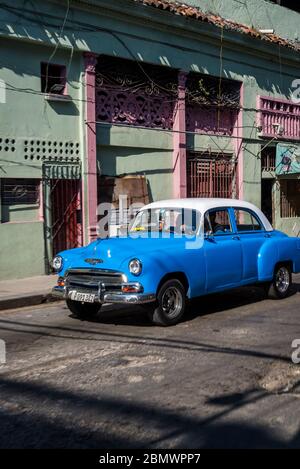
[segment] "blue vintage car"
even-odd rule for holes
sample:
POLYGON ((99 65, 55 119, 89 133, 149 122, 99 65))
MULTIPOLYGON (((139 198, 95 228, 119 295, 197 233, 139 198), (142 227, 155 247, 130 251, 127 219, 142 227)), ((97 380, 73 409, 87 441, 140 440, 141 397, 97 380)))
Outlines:
POLYGON ((226 290, 245 285, 260 283, 272 298, 284 299, 290 292, 292 273, 300 272, 300 239, 289 237, 284 233, 274 230, 268 220, 260 210, 250 203, 232 199, 194 199, 190 198, 155 202, 145 206, 138 212, 126 235, 99 239, 84 247, 63 251, 55 257, 53 264, 59 275, 57 284, 53 290, 53 294, 65 299, 69 310, 76 316, 85 317, 97 314, 103 303, 140 304, 145 306, 153 323, 161 325, 175 325, 185 313, 188 299, 226 290))

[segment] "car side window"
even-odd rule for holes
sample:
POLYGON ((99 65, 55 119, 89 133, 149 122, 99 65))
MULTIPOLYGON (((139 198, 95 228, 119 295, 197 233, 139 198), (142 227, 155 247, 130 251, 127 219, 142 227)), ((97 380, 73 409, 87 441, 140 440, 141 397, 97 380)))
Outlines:
POLYGON ((234 210, 236 223, 238 232, 246 232, 259 231, 263 230, 262 224, 261 223, 257 216, 252 212, 244 209, 236 209, 234 210))
POLYGON ((213 209, 206 212, 204 220, 204 233, 207 235, 221 235, 228 234, 232 233, 232 228, 228 209, 213 209))

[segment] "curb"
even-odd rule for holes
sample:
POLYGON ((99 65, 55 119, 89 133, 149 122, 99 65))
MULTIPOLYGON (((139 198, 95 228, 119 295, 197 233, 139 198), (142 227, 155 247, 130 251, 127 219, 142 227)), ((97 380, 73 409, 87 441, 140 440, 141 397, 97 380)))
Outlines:
POLYGON ((28 306, 32 306, 42 304, 54 302, 61 301, 59 298, 55 298, 51 293, 42 293, 38 294, 26 294, 22 296, 18 296, 0 299, 0 311, 10 309, 14 309, 28 306))

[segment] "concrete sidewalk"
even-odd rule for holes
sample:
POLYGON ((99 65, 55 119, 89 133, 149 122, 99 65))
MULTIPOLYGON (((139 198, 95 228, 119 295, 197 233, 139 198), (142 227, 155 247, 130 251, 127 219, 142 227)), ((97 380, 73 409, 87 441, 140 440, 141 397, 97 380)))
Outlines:
POLYGON ((0 310, 9 309, 41 304, 50 301, 55 301, 55 298, 51 294, 52 287, 56 284, 57 276, 55 275, 44 275, 21 279, 0 281, 0 310))
MULTIPOLYGON (((51 289, 56 283, 58 277, 54 274, 51 275, 45 275, 21 279, 0 281, 0 310, 11 309, 40 304, 53 301, 60 301, 51 295, 51 289)), ((300 285, 300 274, 293 274, 293 282, 300 285)))

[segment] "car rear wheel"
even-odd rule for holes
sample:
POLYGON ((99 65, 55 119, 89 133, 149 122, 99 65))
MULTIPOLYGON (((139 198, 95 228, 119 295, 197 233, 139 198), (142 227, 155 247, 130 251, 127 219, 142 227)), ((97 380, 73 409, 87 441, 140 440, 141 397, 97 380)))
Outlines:
POLYGON ((290 267, 282 264, 277 266, 274 271, 273 279, 267 291, 269 298, 276 299, 281 299, 286 298, 289 294, 291 290, 292 279, 292 275, 290 267))
POLYGON ((154 306, 150 306, 148 310, 148 315, 152 323, 161 326, 169 326, 177 324, 181 319, 185 312, 186 306, 186 294, 183 284, 178 280, 175 279, 166 281, 161 287, 158 292, 157 301, 154 306))
POLYGON ((74 301, 69 299, 65 301, 68 308, 74 316, 75 316, 82 319, 86 318, 91 318, 96 317, 99 312, 101 308, 101 304, 96 304, 83 303, 76 301, 74 301))

